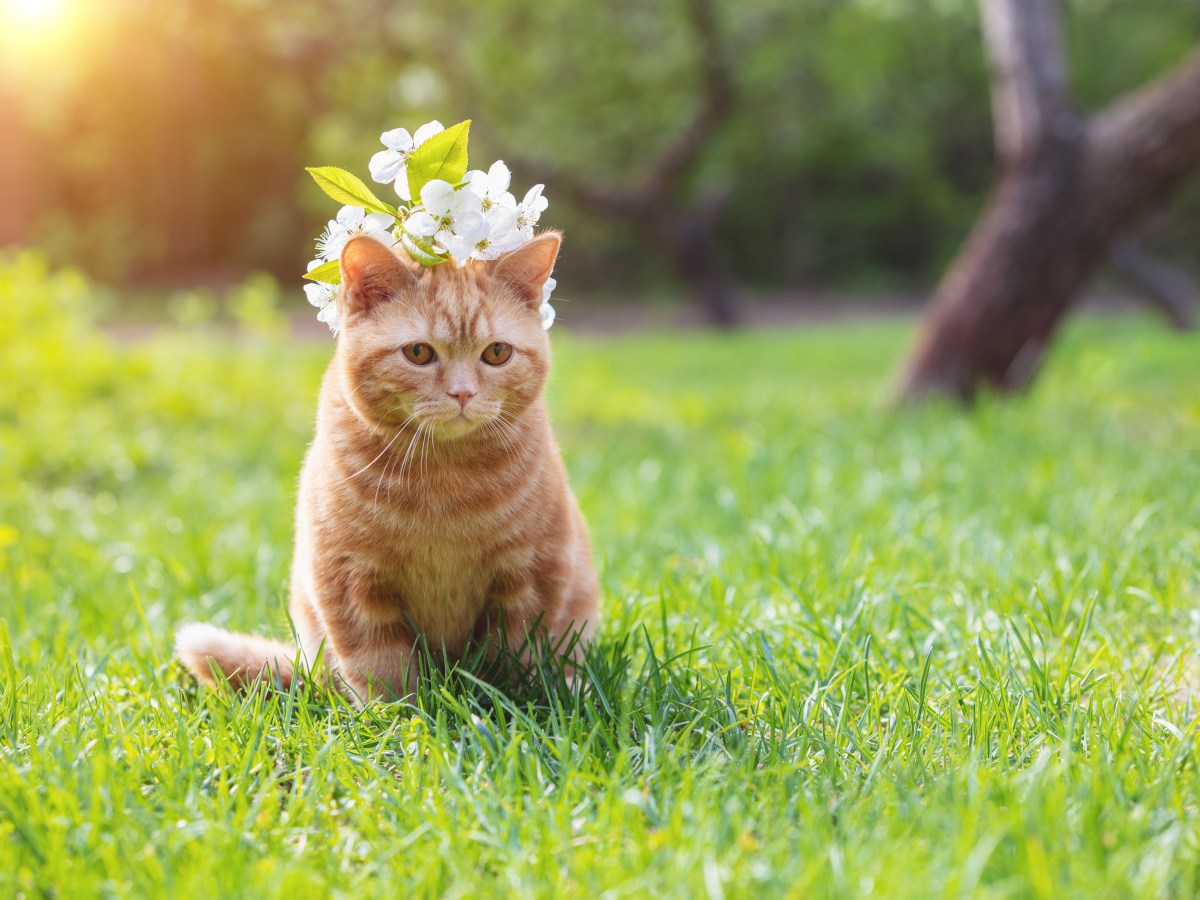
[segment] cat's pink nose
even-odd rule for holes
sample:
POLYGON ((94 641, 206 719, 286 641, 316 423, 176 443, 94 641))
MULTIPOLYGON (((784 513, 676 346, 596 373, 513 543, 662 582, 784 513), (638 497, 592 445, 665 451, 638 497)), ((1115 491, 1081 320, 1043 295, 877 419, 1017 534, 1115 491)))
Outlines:
POLYGON ((476 391, 472 389, 464 387, 456 387, 447 392, 458 401, 461 410, 465 409, 467 402, 476 395, 476 391))

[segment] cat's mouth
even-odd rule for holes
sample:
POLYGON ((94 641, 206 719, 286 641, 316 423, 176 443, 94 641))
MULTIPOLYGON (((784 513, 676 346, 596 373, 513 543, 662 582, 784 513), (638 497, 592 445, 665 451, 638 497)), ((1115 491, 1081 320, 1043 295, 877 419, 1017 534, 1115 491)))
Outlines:
POLYGON ((492 417, 481 411, 474 410, 469 408, 451 410, 438 415, 425 418, 437 437, 448 439, 459 438, 476 431, 488 423, 492 417))
POLYGON ((481 423, 468 416, 465 411, 460 411, 437 421, 435 427, 439 435, 446 438, 454 438, 463 436, 476 430, 481 423))

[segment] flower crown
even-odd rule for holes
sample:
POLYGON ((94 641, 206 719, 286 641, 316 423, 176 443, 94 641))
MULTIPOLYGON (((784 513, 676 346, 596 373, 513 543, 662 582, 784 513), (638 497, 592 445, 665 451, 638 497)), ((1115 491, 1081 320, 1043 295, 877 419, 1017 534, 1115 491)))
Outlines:
MULTIPOLYGON (((326 194, 345 205, 316 241, 318 256, 308 266, 305 289, 309 302, 319 310, 317 318, 338 333, 337 287, 341 281, 339 259, 342 249, 351 237, 362 232, 389 245, 399 244, 416 262, 428 268, 452 261, 460 267, 470 259, 491 260, 530 241, 541 214, 549 205, 540 183, 530 189, 519 204, 509 189, 511 174, 502 161, 494 162, 488 170, 468 170, 467 148, 470 119, 446 129, 437 120, 424 124, 412 134, 400 127, 380 135, 386 149, 373 155, 368 167, 374 182, 393 185, 402 202, 395 207, 377 198, 363 182, 348 171, 333 166, 306 169, 326 194)), ((540 311, 544 329, 552 325, 556 314, 549 301, 557 282, 551 277, 545 283, 540 311)))

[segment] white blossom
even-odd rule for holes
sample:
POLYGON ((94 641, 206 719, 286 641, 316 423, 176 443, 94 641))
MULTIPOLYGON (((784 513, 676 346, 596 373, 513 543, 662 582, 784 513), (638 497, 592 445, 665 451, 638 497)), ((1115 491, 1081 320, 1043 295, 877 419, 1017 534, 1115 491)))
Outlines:
POLYGON ((466 187, 481 197, 481 208, 485 213, 494 207, 502 207, 515 210, 517 205, 514 197, 509 191, 511 180, 511 173, 503 161, 495 161, 486 173, 481 170, 474 170, 467 173, 465 177, 466 187))
POLYGON ((421 191, 422 206, 409 215, 404 224, 405 230, 417 237, 431 237, 451 254, 458 266, 463 265, 479 241, 487 237, 491 227, 481 212, 481 197, 467 189, 457 190, 445 180, 435 179, 424 186, 421 191))
POLYGON ((469 257, 480 260, 492 260, 509 251, 515 249, 524 242, 522 236, 516 229, 516 216, 514 210, 506 206, 494 205, 483 214, 488 227, 487 235, 475 242, 469 257))
MULTIPOLYGON (((486 170, 470 170, 458 186, 441 179, 431 181, 421 189, 417 204, 409 194, 407 167, 414 151, 445 128, 437 121, 430 121, 411 134, 401 127, 380 135, 385 149, 374 154, 369 163, 371 177, 378 183, 394 183, 397 194, 412 207, 403 219, 402 228, 411 236, 429 241, 436 253, 446 252, 460 268, 469 260, 494 260, 532 240, 542 213, 549 207, 540 183, 529 189, 519 204, 511 191, 511 173, 503 161, 496 161, 486 170)), ((318 239, 318 258, 309 263, 309 270, 338 259, 349 238, 362 232, 392 246, 398 217, 382 213, 369 213, 362 207, 344 206, 318 239)), ((319 310, 317 318, 337 333, 339 324, 338 287, 330 284, 309 282, 303 287, 309 303, 319 310)), ((546 279, 538 311, 544 328, 549 329, 555 320, 555 311, 550 301, 557 282, 554 278, 546 279)))
POLYGON ((339 316, 337 303, 335 299, 319 311, 317 317, 318 320, 327 324, 333 334, 337 335, 339 328, 339 316))
POLYGON ((369 169, 373 180, 379 183, 394 183, 397 194, 406 201, 411 200, 407 179, 407 162, 413 151, 431 137, 445 129, 440 122, 434 120, 423 125, 412 135, 404 128, 393 129, 381 135, 381 141, 387 149, 375 153, 369 163, 369 169))
POLYGON ((517 205, 517 218, 516 227, 526 241, 533 238, 533 231, 540 218, 541 213, 548 208, 548 200, 541 195, 544 188, 544 184, 536 184, 525 195, 521 203, 517 205))
MULTIPOLYGON (((336 334, 338 317, 336 298, 338 289, 336 285, 320 282, 309 282, 304 285, 304 291, 310 304, 318 309, 318 320, 328 324, 332 331, 336 334)), ((315 259, 309 263, 307 270, 311 271, 324 263, 323 259, 315 259)))
POLYGON ((317 309, 323 309, 327 304, 333 300, 336 294, 336 286, 317 282, 310 282, 304 285, 304 290, 309 303, 317 309))
POLYGON ((551 277, 547 279, 543 286, 542 297, 542 302, 539 308, 539 313, 541 317, 543 327, 546 331, 552 326, 555 320, 556 313, 553 307, 549 302, 552 294, 557 285, 557 280, 551 277))
POLYGON ((394 242, 390 231, 396 220, 391 215, 382 213, 367 214, 362 207, 343 206, 335 219, 328 222, 325 232, 318 238, 317 245, 320 257, 324 262, 340 258, 341 251, 352 236, 359 233, 364 233, 389 245, 394 242))

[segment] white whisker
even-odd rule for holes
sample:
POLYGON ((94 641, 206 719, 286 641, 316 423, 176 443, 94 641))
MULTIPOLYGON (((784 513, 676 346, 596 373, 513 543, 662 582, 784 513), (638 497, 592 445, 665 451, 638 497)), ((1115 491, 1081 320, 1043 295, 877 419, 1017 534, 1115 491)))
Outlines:
POLYGON ((386 453, 399 436, 403 433, 404 425, 402 425, 388 443, 378 455, 361 469, 349 476, 343 479, 339 483, 351 480, 366 471, 386 453))

